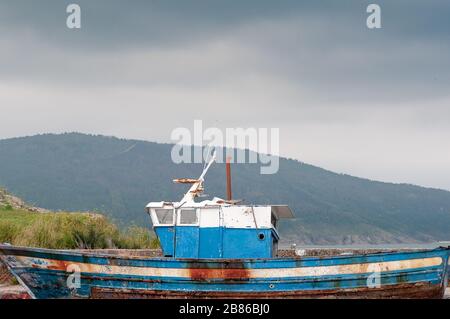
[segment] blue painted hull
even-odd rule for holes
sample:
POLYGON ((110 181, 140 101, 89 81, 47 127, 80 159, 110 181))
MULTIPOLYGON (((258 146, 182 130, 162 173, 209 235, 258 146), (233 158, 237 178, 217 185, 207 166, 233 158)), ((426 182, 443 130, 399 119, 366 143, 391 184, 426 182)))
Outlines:
POLYGON ((275 258, 271 259, 191 259, 122 257, 113 255, 17 247, 0 245, 0 256, 20 282, 28 288, 34 298, 157 298, 162 297, 213 298, 217 297, 234 298, 272 298, 276 297, 291 298, 351 297, 362 298, 393 298, 397 297, 438 298, 442 296, 446 287, 449 257, 449 248, 442 248, 409 252, 394 252, 348 256, 275 258), (73 279, 78 277, 79 283, 73 279))

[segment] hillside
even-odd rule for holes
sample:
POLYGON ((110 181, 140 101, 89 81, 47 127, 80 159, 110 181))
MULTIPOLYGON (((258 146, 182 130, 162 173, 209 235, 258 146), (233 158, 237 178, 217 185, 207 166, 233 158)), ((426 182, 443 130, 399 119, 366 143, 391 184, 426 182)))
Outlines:
POLYGON ((146 229, 133 226, 126 230, 121 230, 103 215, 86 212, 54 212, 30 206, 20 199, 0 188, 0 243, 9 243, 14 245, 60 249, 91 249, 124 248, 130 249, 141 248, 154 248, 158 245, 153 234, 146 229))
MULTIPOLYGON (((185 191, 185 186, 172 184, 172 179, 182 177, 197 177, 202 168, 200 164, 176 165, 169 159, 172 145, 72 133, 59 135, 46 135, 0 140, 0 184, 27 201, 37 206, 55 210, 82 211, 102 211, 121 225, 137 224, 148 227, 149 221, 143 207, 150 201, 178 200, 185 191)), ((299 243, 326 244, 422 242, 450 239, 450 192, 413 186, 378 182, 335 173, 294 160, 281 158, 279 172, 274 175, 260 175, 258 164, 233 164, 233 195, 256 204, 289 204, 298 217, 293 221, 281 225, 281 233, 285 239, 299 243)), ((225 197, 225 170, 223 164, 215 164, 208 174, 206 182, 206 193, 225 197)))

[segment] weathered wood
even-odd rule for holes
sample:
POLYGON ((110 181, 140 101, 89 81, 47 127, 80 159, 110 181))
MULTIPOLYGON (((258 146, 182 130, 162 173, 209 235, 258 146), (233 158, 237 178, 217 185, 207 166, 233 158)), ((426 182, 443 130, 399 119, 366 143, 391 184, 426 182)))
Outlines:
POLYGON ((156 299, 160 298, 173 299, 185 298, 190 299, 275 299, 281 298, 286 299, 385 299, 411 298, 418 299, 443 299, 443 288, 439 285, 433 285, 426 283, 418 283, 416 284, 401 284, 378 288, 337 289, 333 290, 318 290, 283 292, 248 292, 242 293, 218 292, 170 291, 144 290, 93 288, 91 292, 91 298, 96 299, 156 299))

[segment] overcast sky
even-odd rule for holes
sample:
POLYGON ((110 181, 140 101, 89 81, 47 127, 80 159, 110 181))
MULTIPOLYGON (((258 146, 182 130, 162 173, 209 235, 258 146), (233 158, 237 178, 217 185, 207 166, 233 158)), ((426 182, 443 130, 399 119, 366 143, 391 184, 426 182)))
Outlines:
POLYGON ((280 127, 280 154, 335 171, 378 180, 411 183, 450 190, 450 1, 274 1, 180 1, 127 1, 107 0, 39 1, 0 0, 0 139, 39 133, 74 131, 165 142, 169 142, 172 130, 177 127, 192 128, 194 119, 203 119, 206 127, 280 127), (66 5, 78 3, 82 10, 82 29, 73 31, 66 27, 66 5), (382 29, 370 30, 366 27, 366 6, 374 2, 382 8, 382 29))

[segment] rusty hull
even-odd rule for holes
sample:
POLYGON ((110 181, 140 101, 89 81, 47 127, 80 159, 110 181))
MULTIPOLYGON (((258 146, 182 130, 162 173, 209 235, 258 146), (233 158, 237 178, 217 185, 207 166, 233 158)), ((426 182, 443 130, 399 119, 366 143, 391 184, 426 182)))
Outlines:
MULTIPOLYGON (((377 299, 388 298, 433 298, 440 299, 444 296, 446 281, 442 276, 437 283, 436 278, 426 277, 421 280, 399 276, 398 280, 392 281, 377 288, 366 287, 358 284, 356 288, 336 284, 326 288, 311 281, 311 289, 288 289, 284 290, 238 289, 228 290, 215 288, 215 280, 220 279, 224 286, 238 284, 253 285, 252 279, 272 277, 272 272, 267 272, 267 267, 251 267, 247 261, 233 259, 216 261, 208 263, 203 260, 191 259, 172 260, 156 258, 157 262, 187 263, 189 267, 158 267, 154 265, 142 265, 151 262, 151 255, 158 255, 159 251, 127 251, 123 252, 111 251, 82 251, 82 260, 79 255, 71 256, 69 251, 50 251, 33 249, 29 254, 41 254, 36 256, 22 257, 28 270, 19 275, 25 283, 49 288, 52 282, 55 294, 44 295, 44 299, 56 297, 61 284, 65 284, 64 272, 73 262, 82 268, 81 277, 84 289, 80 297, 97 299, 164 298, 215 299, 268 299, 281 298, 285 299, 316 298, 334 299, 339 298, 377 299), (185 278, 177 280, 180 285, 175 291, 174 286, 160 289, 166 278, 171 276, 185 278), (149 269, 165 269, 166 273, 157 275, 148 275, 144 270, 149 269), (198 289, 191 285, 199 283, 198 289), (103 263, 107 258, 107 264, 103 263)), ((309 259, 297 256, 292 259, 269 260, 272 262, 290 262, 292 267, 302 267, 309 259)), ((7 247, 9 255, 16 254, 21 262, 20 256, 25 256, 30 249, 7 247)), ((333 265, 322 265, 328 259, 325 254, 308 261, 320 263, 316 266, 333 267, 333 265)), ((363 254, 364 259, 360 256, 353 257, 361 259, 354 265, 365 264, 368 255, 363 254)), ((361 268, 355 269, 357 273, 366 273, 367 269, 361 268)), ((274 284, 283 283, 282 279, 273 279, 274 284)), ((434 256, 425 255, 420 258, 430 259, 434 256)), ((434 263, 427 266, 437 267, 434 263)), ((275 266, 274 271, 282 266, 275 266)), ((348 258, 342 255, 338 258, 348 258)), ((259 262, 269 262, 267 259, 259 262)), ((294 275, 305 276, 299 273, 294 275)), ((268 288, 274 288, 272 284, 268 288)))
POLYGON ((301 299, 399 299, 442 299, 446 289, 441 285, 433 285, 426 283, 418 283, 416 284, 401 284, 378 288, 369 288, 321 290, 285 292, 244 292, 236 293, 212 291, 207 292, 179 291, 138 290, 126 289, 93 288, 91 292, 91 298, 96 299, 201 299, 301 299))

